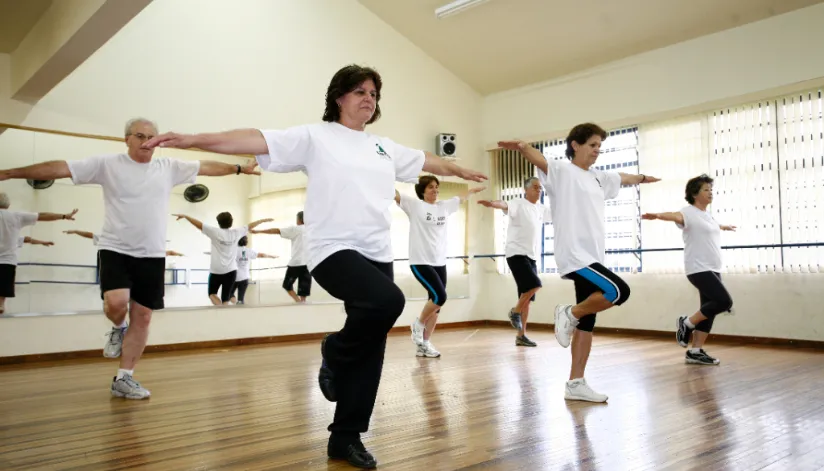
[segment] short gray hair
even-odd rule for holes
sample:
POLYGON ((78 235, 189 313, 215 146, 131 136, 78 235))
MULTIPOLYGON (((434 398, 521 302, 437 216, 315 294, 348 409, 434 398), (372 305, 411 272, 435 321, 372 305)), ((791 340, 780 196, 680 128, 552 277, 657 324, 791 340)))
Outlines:
POLYGON ((0 192, 0 209, 8 209, 10 206, 10 201, 8 195, 4 192, 0 192))
POLYGON ((531 177, 527 178, 524 182, 524 188, 525 190, 528 189, 533 181, 538 181, 540 185, 540 181, 538 177, 534 176, 531 177))
POLYGON ((127 121, 125 127, 124 132, 124 136, 129 136, 132 128, 135 124, 142 123, 150 124, 154 129, 156 134, 159 132, 158 127, 155 122, 145 118, 137 117, 138 118, 133 118, 127 121))

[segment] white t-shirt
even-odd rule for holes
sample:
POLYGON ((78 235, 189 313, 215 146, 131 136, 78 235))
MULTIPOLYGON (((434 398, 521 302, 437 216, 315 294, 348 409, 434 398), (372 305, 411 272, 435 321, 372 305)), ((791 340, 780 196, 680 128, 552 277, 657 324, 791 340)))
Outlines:
POLYGON ((620 173, 607 172, 593 168, 584 170, 568 161, 553 160, 547 162, 549 175, 539 170, 539 178, 549 195, 554 227, 554 253, 559 273, 564 276, 595 263, 604 264, 606 235, 605 226, 605 201, 616 197, 619 193, 621 185, 620 173))
POLYGON ((685 249, 684 253, 685 271, 686 275, 709 271, 720 273, 723 268, 721 250, 721 231, 720 226, 708 212, 699 209, 691 205, 689 205, 680 210, 684 220, 684 225, 676 224, 682 231, 685 249))
POLYGON ((400 208, 408 215, 410 223, 409 244, 409 265, 445 266, 448 246, 447 233, 447 217, 458 210, 460 203, 460 197, 455 197, 445 200, 438 201, 434 204, 400 193, 400 208))
POLYGON ((8 210, 0 210, 0 264, 11 265, 18 265, 18 249, 22 246, 21 242, 24 238, 19 235, 23 227, 32 226, 37 223, 38 213, 12 211, 8 210))
POLYGON ((337 123, 324 122, 281 130, 261 131, 268 145, 268 153, 256 157, 262 169, 281 173, 304 171, 308 177, 305 211, 307 264, 310 271, 327 257, 341 250, 354 250, 371 260, 385 263, 393 261, 390 232, 391 215, 390 210, 395 194, 394 181, 408 182, 415 181, 422 170, 425 159, 424 152, 399 145, 387 138, 353 130, 337 123))
POLYGON ((237 258, 237 272, 236 281, 242 281, 250 279, 250 269, 251 261, 257 258, 259 253, 253 249, 245 247, 238 247, 237 258))
POLYGON ((88 184, 99 184, 103 187, 105 217, 98 243, 99 248, 141 258, 160 258, 165 256, 167 225, 170 218, 168 209, 171 192, 174 186, 186 183, 195 183, 200 167, 199 161, 187 161, 165 158, 156 158, 147 163, 138 163, 125 154, 117 154, 93 157, 81 160, 67 161, 75 185, 88 184))
POLYGON ((305 237, 305 225, 296 225, 281 229, 280 232, 281 237, 291 240, 291 258, 287 265, 293 267, 303 266, 307 265, 307 259, 305 237))
POLYGON ((242 237, 248 234, 248 226, 225 229, 203 223, 202 232, 212 241, 211 254, 210 273, 218 275, 228 273, 238 269, 238 265, 237 260, 239 247, 238 242, 242 237))
POLYGON ((542 253, 541 248, 541 235, 543 225, 552 220, 551 211, 549 207, 539 202, 534 204, 523 198, 507 201, 509 222, 505 250, 506 258, 518 255, 524 255, 535 261, 539 261, 542 253))

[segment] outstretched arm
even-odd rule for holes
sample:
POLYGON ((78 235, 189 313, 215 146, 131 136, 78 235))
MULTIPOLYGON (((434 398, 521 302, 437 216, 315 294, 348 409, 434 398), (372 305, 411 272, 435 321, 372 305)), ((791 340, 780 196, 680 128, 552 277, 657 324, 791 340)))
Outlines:
POLYGON ((660 213, 646 213, 642 215, 642 219, 649 220, 658 220, 674 222, 679 225, 683 226, 684 224, 683 214, 680 212, 664 212, 660 213))
POLYGON ((505 201, 499 200, 492 201, 486 200, 479 200, 477 203, 483 206, 495 209, 499 209, 504 211, 504 213, 508 213, 508 205, 505 201))
POLYGON ((267 219, 261 219, 248 224, 247 226, 251 234, 254 228, 261 224, 274 221, 270 218, 265 218, 267 219))
POLYGON ((656 177, 643 175, 644 174, 628 174, 619 172, 621 179, 621 185, 635 185, 645 183, 652 183, 660 181, 660 179, 656 177))
POLYGON ((738 226, 726 225, 719 225, 719 226, 722 231, 736 231, 737 227, 738 226))
POLYGON ((185 149, 196 148, 216 153, 237 155, 238 154, 251 154, 256 155, 268 153, 268 147, 262 133, 256 129, 240 129, 215 133, 187 134, 165 133, 146 141, 141 147, 151 149, 157 147, 165 147, 185 149))
POLYGON ((423 167, 423 171, 442 176, 456 176, 465 180, 480 182, 488 179, 487 176, 479 172, 458 166, 451 162, 446 161, 435 155, 429 152, 425 152, 425 161, 423 167))
POLYGON ((54 244, 53 242, 49 241, 43 241, 31 238, 31 237, 26 236, 24 239, 24 243, 28 243, 34 245, 53 246, 54 244))
POLYGON ((66 161, 49 161, 41 163, 19 168, 4 170, 0 171, 0 181, 11 179, 53 180, 72 177, 66 161))
POLYGON ((518 140, 511 140, 509 141, 499 141, 498 144, 502 148, 510 150, 517 150, 533 165, 548 175, 548 167, 547 160, 541 152, 524 141, 518 140))
POLYGON ((171 215, 174 216, 178 219, 176 220, 184 219, 184 218, 188 221, 198 229, 202 231, 203 227, 203 226, 202 222, 196 219, 186 215, 180 214, 175 214, 171 215))
POLYGON ((243 165, 237 164, 232 164, 208 160, 201 160, 198 175, 203 176, 222 176, 238 174, 256 175, 260 175, 260 171, 255 171, 257 163, 253 158, 251 161, 243 165))
POLYGON ((178 252, 171 250, 167 250, 166 252, 166 256, 182 257, 184 255, 178 252))
POLYGON ((259 257, 257 258, 267 258, 274 259, 279 257, 276 255, 271 255, 259 252, 257 256, 259 257))
POLYGON ((76 235, 89 239, 93 239, 94 237, 93 233, 92 232, 76 230, 68 230, 66 231, 62 231, 66 234, 72 235, 76 235))
POLYGON ((78 209, 74 209, 71 213, 64 214, 52 213, 44 212, 38 213, 38 221, 45 221, 68 220, 74 220, 74 216, 78 211, 78 209))
POLYGON ((394 199, 396 203, 396 204, 400 205, 401 200, 400 195, 400 194, 396 189, 395 191, 395 195, 394 199))
POLYGON ((478 187, 470 189, 469 189, 461 195, 459 197, 461 202, 467 201, 473 194, 478 193, 486 189, 485 187, 478 187))
POLYGON ((253 230, 248 231, 252 234, 263 234, 280 235, 280 229, 278 228, 270 228, 272 229, 254 230, 253 230))

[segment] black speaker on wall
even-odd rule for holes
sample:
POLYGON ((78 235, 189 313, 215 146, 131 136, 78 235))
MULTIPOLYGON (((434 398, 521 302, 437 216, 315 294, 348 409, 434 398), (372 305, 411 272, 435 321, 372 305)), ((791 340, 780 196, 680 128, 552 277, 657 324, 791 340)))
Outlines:
POLYGON ((195 184, 190 186, 185 189, 183 194, 185 199, 190 202, 195 203, 201 202, 205 200, 209 195, 209 188, 202 184, 195 184))
POLYGON ((33 188, 37 190, 41 190, 46 189, 50 187, 54 184, 54 180, 38 180, 26 179, 27 183, 33 188))
POLYGON ((441 157, 455 157, 457 149, 456 144, 456 134, 441 133, 436 136, 436 154, 441 157))

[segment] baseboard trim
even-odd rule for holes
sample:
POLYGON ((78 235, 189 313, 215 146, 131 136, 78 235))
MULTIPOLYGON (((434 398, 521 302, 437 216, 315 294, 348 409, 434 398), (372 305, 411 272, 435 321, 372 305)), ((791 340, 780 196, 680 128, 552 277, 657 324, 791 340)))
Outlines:
MULTIPOLYGON (((176 352, 282 343, 295 343, 321 340, 326 332, 313 333, 206 341, 146 346, 145 354, 169 352, 176 352)), ((712 334, 711 340, 713 344, 756 345, 815 349, 824 351, 824 341, 800 340, 790 339, 712 334)), ((102 356, 102 349, 0 357, 0 365, 28 364, 63 360, 96 359, 107 361, 102 356)), ((636 336, 644 338, 674 338, 673 332, 652 330, 596 327, 594 331, 600 335, 636 336)), ((500 320, 479 320, 438 324, 438 330, 466 328, 507 327, 511 328, 508 321, 500 320)), ((554 325, 546 323, 530 323, 529 328, 533 330, 547 330, 554 331, 554 325)), ((408 333, 410 328, 406 326, 395 326, 389 334, 408 333)))

